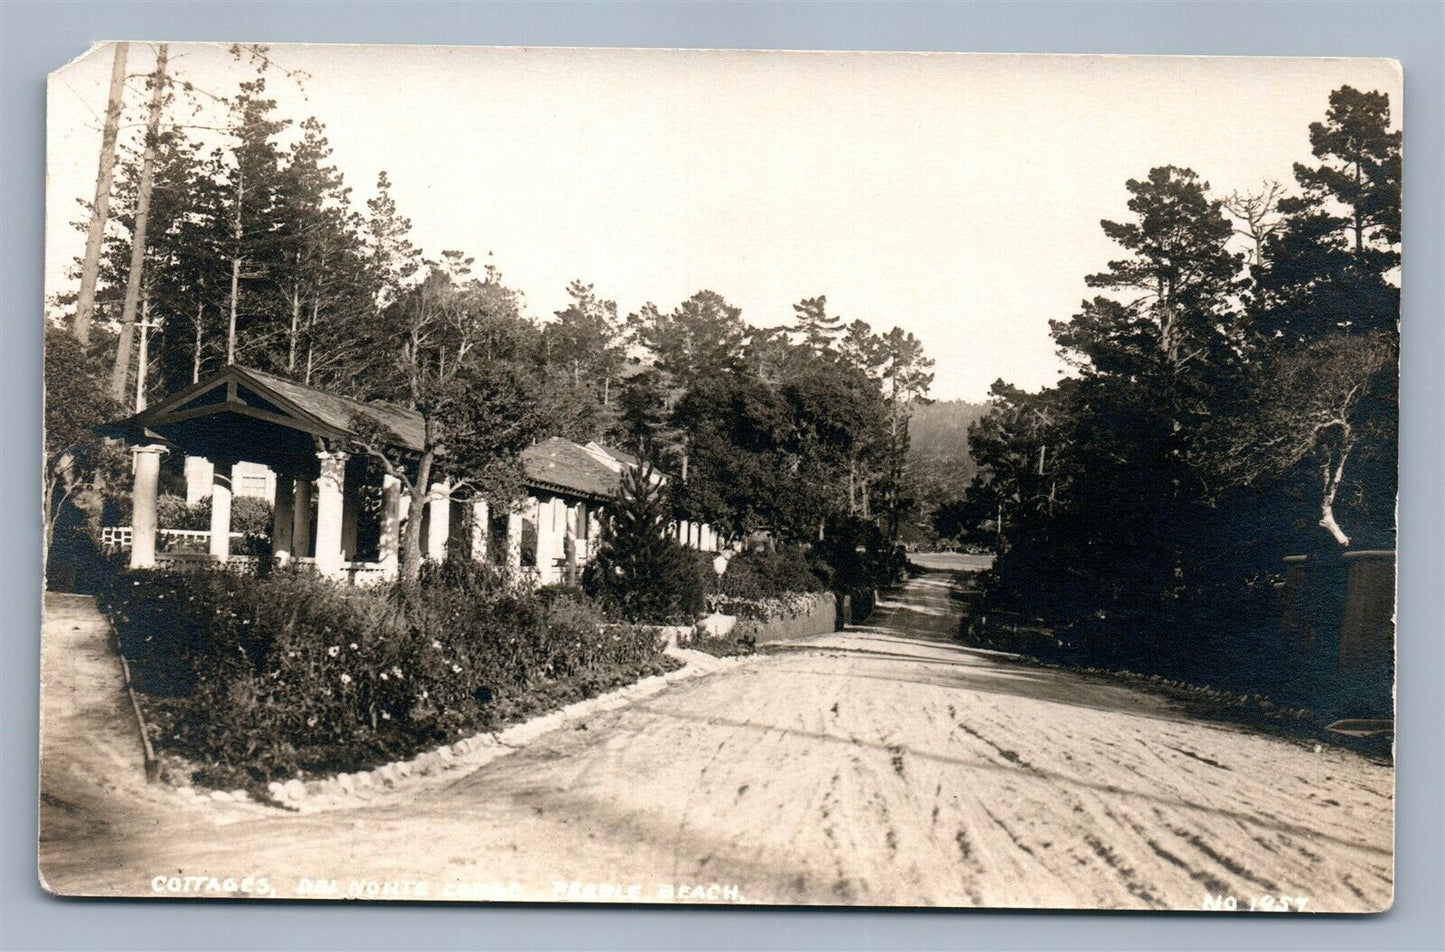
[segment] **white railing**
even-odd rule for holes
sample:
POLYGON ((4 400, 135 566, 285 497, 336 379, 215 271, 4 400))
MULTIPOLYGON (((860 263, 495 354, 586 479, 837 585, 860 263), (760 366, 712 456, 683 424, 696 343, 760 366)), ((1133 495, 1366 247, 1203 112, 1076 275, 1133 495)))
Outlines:
MULTIPOLYGON (((106 526, 101 529, 101 539, 102 547, 108 550, 125 550, 131 548, 133 537, 133 528, 129 526, 106 526)), ((158 538, 164 543, 188 541, 192 540, 209 542, 211 533, 207 530, 194 530, 161 528, 157 530, 158 538)), ((231 540, 238 540, 244 538, 244 533, 233 531, 229 533, 231 540)))

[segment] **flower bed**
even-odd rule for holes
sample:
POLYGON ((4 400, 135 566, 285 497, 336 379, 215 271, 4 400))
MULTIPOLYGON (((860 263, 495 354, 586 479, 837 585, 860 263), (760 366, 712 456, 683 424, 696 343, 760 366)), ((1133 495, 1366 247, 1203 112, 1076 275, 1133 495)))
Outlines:
POLYGON ((132 667, 160 749, 193 765, 195 781, 211 786, 264 789, 266 781, 365 769, 567 704, 672 668, 650 628, 607 626, 590 603, 563 594, 544 599, 508 582, 485 565, 449 565, 427 572, 419 584, 355 590, 296 572, 277 571, 258 577, 216 572, 188 574, 137 572, 123 574, 100 598, 132 667))

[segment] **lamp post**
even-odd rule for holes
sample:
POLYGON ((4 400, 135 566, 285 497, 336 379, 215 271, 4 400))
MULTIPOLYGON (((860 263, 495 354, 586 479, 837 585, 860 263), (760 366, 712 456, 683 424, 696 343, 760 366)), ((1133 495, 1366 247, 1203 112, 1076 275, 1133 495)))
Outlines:
POLYGON ((723 551, 712 560, 712 567, 715 574, 716 589, 714 611, 719 609, 722 596, 721 581, 728 567, 729 559, 729 553, 723 551))

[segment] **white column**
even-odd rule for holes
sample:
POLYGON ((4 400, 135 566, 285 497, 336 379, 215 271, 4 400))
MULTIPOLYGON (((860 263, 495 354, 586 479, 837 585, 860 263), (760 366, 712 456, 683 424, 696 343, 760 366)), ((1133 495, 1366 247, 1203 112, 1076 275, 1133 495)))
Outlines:
POLYGON ((489 531, 489 505, 486 499, 480 496, 475 496, 471 501, 471 555, 474 560, 481 561, 486 561, 488 557, 489 531))
POLYGON ((345 465, 349 455, 342 452, 320 452, 316 455, 320 461, 320 475, 317 481, 317 514, 315 532, 315 559, 318 572, 326 578, 339 578, 343 574, 341 545, 345 482, 345 465))
POLYGON ((580 548, 583 543, 578 534, 579 521, 584 518, 579 515, 580 503, 565 506, 563 512, 562 551, 564 559, 563 580, 571 584, 577 580, 578 568, 584 558, 580 548))
POLYGON ((555 560, 558 555, 558 538, 555 525, 555 497, 545 502, 538 502, 535 510, 536 536, 536 565, 541 583, 548 584, 555 580, 555 560))
POLYGON ((213 475, 210 463, 207 459, 197 456, 187 456, 184 462, 184 471, 186 483, 186 500, 188 505, 193 505, 197 503, 209 493, 213 475))
POLYGON ((223 562, 229 559, 230 547, 232 481, 233 463, 229 461, 215 461, 212 482, 209 552, 212 557, 223 562))
POLYGON ((514 504, 508 514, 506 541, 506 562, 509 569, 513 572, 519 571, 522 563, 522 542, 524 518, 523 513, 519 505, 514 504))
POLYGON ((273 497, 272 556, 280 564, 285 564, 293 557, 294 512, 295 490, 293 478, 277 472, 274 480, 273 497))
POLYGON ((313 482, 308 476, 302 476, 295 479, 294 483, 292 508, 293 512, 292 547, 293 558, 310 557, 312 535, 311 514, 313 491, 313 482))
POLYGON ((441 561, 445 559, 449 534, 450 512, 451 502, 448 494, 448 485, 444 482, 438 482, 431 485, 427 507, 427 520, 425 546, 425 557, 430 560, 441 561))
POLYGON ((576 558, 579 568, 587 563, 590 559, 595 537, 590 534, 590 525, 589 516, 593 507, 592 503, 579 502, 573 508, 573 523, 569 527, 574 533, 576 558))
POLYGON ((691 546, 691 523, 687 520, 679 520, 678 524, 679 540, 683 546, 691 546))
POLYGON ((601 537, 602 529, 599 507, 589 505, 587 513, 588 556, 589 560, 595 555, 601 544, 601 537))
POLYGON ((401 484, 399 479, 390 475, 384 475, 382 481, 383 496, 380 517, 379 550, 379 559, 384 577, 389 580, 396 578, 399 568, 399 551, 401 520, 401 484))
POLYGON ((158 445, 136 446, 133 451, 132 538, 129 562, 130 568, 152 568, 155 564, 157 525, 157 504, 160 458, 165 449, 158 445))

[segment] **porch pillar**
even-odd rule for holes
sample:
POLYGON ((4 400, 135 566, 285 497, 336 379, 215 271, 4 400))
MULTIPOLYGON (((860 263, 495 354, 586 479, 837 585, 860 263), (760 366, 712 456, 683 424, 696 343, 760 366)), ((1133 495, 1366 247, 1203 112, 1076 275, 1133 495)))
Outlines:
POLYGON ((384 577, 388 580, 396 579, 399 569, 399 551, 401 520, 401 484, 398 478, 389 474, 382 477, 382 504, 380 516, 379 551, 379 559, 384 577))
POLYGON ((295 479, 278 472, 275 479, 273 498, 272 554, 274 560, 283 565, 290 561, 293 555, 295 479))
POLYGON ((562 542, 564 563, 563 572, 564 581, 568 584, 575 584, 578 580, 578 568, 583 556, 578 549, 582 542, 578 534, 580 503, 565 506, 563 513, 563 538, 562 542))
POLYGON ((508 513, 506 536, 506 564, 510 571, 514 573, 520 571, 522 563, 522 547, 524 528, 524 517, 520 505, 514 503, 508 513))
POLYGON ((432 484, 427 505, 427 520, 425 546, 425 558, 434 561, 445 560, 450 528, 450 511, 451 503, 448 493, 449 488, 446 482, 437 482, 432 484))
POLYGON ((342 535, 345 480, 345 465, 349 454, 338 452, 317 452, 320 463, 320 475, 317 481, 317 515, 315 531, 315 558, 318 573, 329 578, 339 578, 342 574, 342 535))
POLYGON ((161 445, 136 446, 133 450, 132 537, 129 564, 130 568, 152 568, 155 564, 157 525, 157 504, 160 456, 165 450, 161 445))
POLYGON ((480 496, 475 496, 471 501, 471 557, 477 561, 486 561, 488 557, 489 529, 489 505, 486 499, 480 496))
POLYGON ((679 540, 683 546, 691 546, 691 523, 687 520, 678 520, 678 528, 679 540))
POLYGON ((309 557, 311 553, 312 530, 311 521, 311 513, 313 494, 313 481, 307 476, 301 476, 294 480, 292 509, 293 513, 292 544, 292 555, 297 558, 309 557))
POLYGON ((209 461, 203 457, 195 456, 187 456, 184 462, 184 472, 186 484, 186 499, 187 505, 194 505, 208 494, 212 481, 213 475, 209 461))
POLYGON ((587 556, 589 561, 595 557, 600 547, 602 539, 602 528, 599 507, 595 506, 589 506, 586 513, 587 535, 587 556))
POLYGON ((537 540, 536 561, 540 582, 547 585, 556 579, 555 561, 558 555, 558 539, 556 530, 555 497, 544 502, 538 501, 536 512, 536 528, 537 540))
POLYGON ((357 542, 357 521, 362 502, 360 488, 353 483, 349 483, 344 487, 343 498, 341 542, 342 561, 355 561, 357 542))
POLYGON ((214 462, 214 473, 212 481, 209 547, 209 552, 212 557, 223 562, 229 559, 230 549, 231 509, 233 461, 218 460, 214 462))

